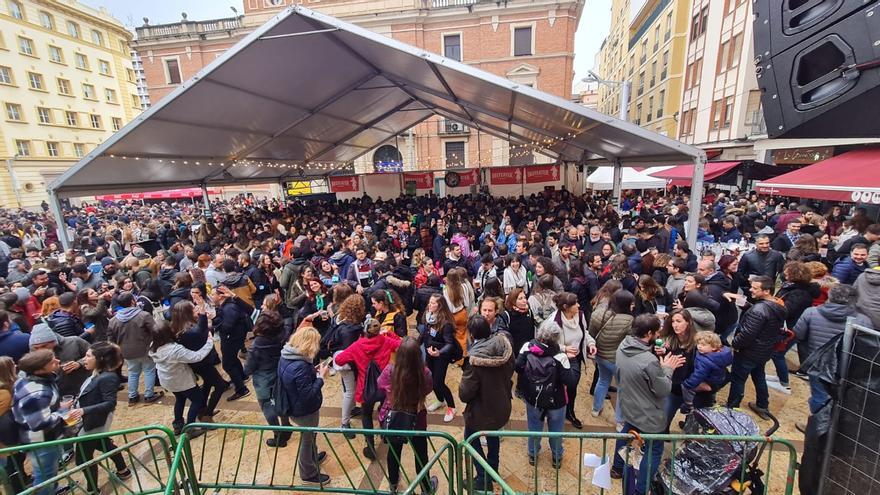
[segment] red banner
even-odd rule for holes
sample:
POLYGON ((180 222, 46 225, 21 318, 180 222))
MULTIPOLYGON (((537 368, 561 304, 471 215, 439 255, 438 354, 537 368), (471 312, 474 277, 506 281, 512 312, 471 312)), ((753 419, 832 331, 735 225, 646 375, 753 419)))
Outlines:
POLYGON ((547 165, 545 166, 534 166, 525 168, 525 173, 526 183, 530 184, 535 183, 556 182, 560 180, 560 167, 557 165, 547 165))
POLYGON ((408 181, 415 181, 417 189, 434 189, 434 180, 433 173, 428 172, 426 173, 404 173, 403 176, 404 187, 408 181))
POLYGON ((472 169, 466 172, 458 172, 460 179, 459 185, 456 187, 469 187, 473 185, 480 185, 480 178, 479 169, 472 169))
POLYGON ((335 176, 330 178, 330 191, 334 193, 347 192, 356 192, 360 190, 359 176, 335 176))
POLYGON ((522 183, 522 167, 492 167, 490 170, 490 183, 493 185, 517 185, 522 183))

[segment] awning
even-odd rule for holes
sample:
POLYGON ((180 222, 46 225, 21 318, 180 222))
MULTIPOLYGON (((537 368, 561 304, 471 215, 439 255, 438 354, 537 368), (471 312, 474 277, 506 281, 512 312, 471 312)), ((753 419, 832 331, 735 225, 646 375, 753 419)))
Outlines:
POLYGON ((194 187, 278 182, 284 180, 333 175, 363 155, 435 114, 550 157, 553 161, 581 163, 596 160, 628 166, 686 162, 706 156, 699 149, 557 97, 294 4, 267 22, 104 142, 48 186, 55 197, 66 197, 194 187))
MULTIPOLYGON (((187 188, 174 190, 156 191, 140 193, 127 193, 108 195, 101 195, 95 196, 95 199, 101 201, 109 201, 159 199, 180 199, 185 198, 189 199, 202 196, 202 188, 187 188)), ((219 194, 220 190, 212 188, 208 188, 208 194, 219 194)))
MULTIPOLYGON (((668 169, 657 172, 648 172, 651 176, 665 181, 666 185, 677 186, 690 186, 692 182, 694 173, 694 165, 678 165, 668 169)), ((704 182, 709 182, 718 177, 726 173, 741 163, 741 161, 733 161, 731 162, 709 162, 705 164, 704 182)))
POLYGON ((870 148, 851 151, 757 184, 756 189, 758 193, 776 196, 788 196, 835 201, 880 204, 880 148, 870 148))
MULTIPOLYGON (((652 172, 659 172, 671 167, 654 167, 641 170, 637 170, 633 168, 622 168, 622 189, 662 189, 666 187, 666 181, 649 175, 652 172)), ((598 169, 588 176, 586 180, 587 188, 595 190, 611 190, 613 187, 613 168, 604 167, 598 169)))

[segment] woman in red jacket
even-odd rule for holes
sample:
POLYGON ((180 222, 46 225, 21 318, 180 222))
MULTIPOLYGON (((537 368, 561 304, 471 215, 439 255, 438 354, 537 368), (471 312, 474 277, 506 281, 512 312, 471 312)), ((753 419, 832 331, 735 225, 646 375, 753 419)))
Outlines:
MULTIPOLYGON (((365 323, 365 336, 356 341, 350 346, 335 356, 335 364, 340 367, 351 363, 356 369, 357 382, 355 392, 355 400, 362 404, 362 420, 364 429, 373 429, 373 411, 376 404, 381 404, 385 397, 364 397, 364 393, 367 371, 371 362, 375 362, 379 372, 383 371, 390 361, 393 354, 401 344, 401 338, 393 332, 380 333, 380 323, 377 319, 368 318, 365 323)), ((371 460, 376 459, 374 441, 373 436, 366 436, 366 446, 363 451, 364 456, 371 460)))

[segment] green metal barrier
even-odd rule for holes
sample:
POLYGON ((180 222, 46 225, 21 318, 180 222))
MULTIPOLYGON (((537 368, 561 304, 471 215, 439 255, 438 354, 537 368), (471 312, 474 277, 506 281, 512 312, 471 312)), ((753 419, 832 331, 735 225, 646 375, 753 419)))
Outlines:
POLYGON ((54 493, 51 487, 57 483, 60 487, 68 486, 71 493, 93 493, 89 488, 90 484, 107 493, 121 494, 134 493, 145 494, 166 493, 166 484, 171 477, 171 463, 176 441, 171 430, 163 426, 147 426, 104 433, 80 436, 47 442, 9 447, 0 449, 0 483, 7 494, 27 495, 41 493, 45 490, 54 493), (33 472, 35 461, 38 467, 44 467, 39 458, 32 455, 35 451, 53 448, 76 453, 75 457, 57 469, 57 474, 34 486, 29 472, 33 472), (131 477, 126 480, 119 478, 113 458, 122 459, 131 473, 131 477), (85 449, 90 443, 99 447, 90 457, 85 449))
MULTIPOLYGON (((654 493, 683 493, 669 487, 676 487, 681 467, 674 468, 679 448, 689 442, 734 442, 757 445, 759 461, 752 462, 755 457, 739 462, 727 472, 730 482, 722 493, 792 494, 797 466, 797 454, 793 445, 787 440, 759 436, 677 435, 569 432, 524 432, 503 431, 499 432, 477 432, 460 445, 461 453, 459 494, 484 493, 474 485, 474 464, 478 464, 495 485, 496 492, 513 495, 519 493, 554 494, 606 493, 605 489, 593 487, 583 462, 584 453, 591 453, 609 460, 613 459, 615 442, 620 439, 630 440, 641 439, 647 447, 653 442, 664 442, 666 447, 660 468, 661 476, 655 479, 656 472, 649 473, 648 479, 653 481, 654 493), (505 452, 516 440, 562 438, 565 450, 562 467, 554 467, 546 455, 538 455, 533 466, 526 467, 526 450, 522 445, 523 457, 507 455, 505 452), (499 437, 507 441, 502 443, 499 470, 495 471, 473 446, 471 442, 479 442, 481 437, 499 437), (787 470, 785 477, 771 476, 774 468, 787 470), (781 460, 773 455, 775 450, 780 450, 788 457, 781 460), (761 471, 752 470, 753 465, 761 471), (497 471, 510 474, 505 476, 497 471)), ((615 482, 608 493, 622 493, 621 487, 631 481, 624 470, 624 479, 615 482)), ((625 465, 630 464, 630 452, 626 451, 625 465)), ((645 451, 650 464, 650 449, 646 447, 645 451)))
POLYGON ((370 430, 331 428, 278 427, 262 425, 191 424, 184 429, 171 466, 171 475, 176 482, 167 484, 165 493, 171 495, 177 486, 192 495, 223 490, 274 490, 352 494, 391 493, 387 459, 389 454, 400 466, 398 493, 422 493, 421 485, 435 475, 439 482, 437 492, 454 495, 457 488, 457 440, 443 432, 370 430), (298 473, 299 448, 303 431, 315 432, 318 451, 326 451, 327 457, 318 469, 331 477, 330 482, 322 486, 303 482, 298 473), (413 443, 427 442, 427 462, 420 470, 415 467, 413 443), (362 435, 373 435, 376 440, 376 461, 371 461, 362 454, 365 443, 362 435), (274 437, 275 432, 292 434, 286 448, 271 448, 264 441, 274 437), (391 444, 384 445, 381 439, 394 436, 407 439, 400 456, 389 450, 391 444), (209 433, 195 438, 189 437, 194 428, 206 428, 209 433), (352 440, 345 434, 357 436, 352 440))

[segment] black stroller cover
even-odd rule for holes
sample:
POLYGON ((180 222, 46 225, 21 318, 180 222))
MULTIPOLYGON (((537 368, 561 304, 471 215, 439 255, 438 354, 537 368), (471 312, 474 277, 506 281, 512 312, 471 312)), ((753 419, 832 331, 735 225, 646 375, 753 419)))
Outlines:
MULTIPOLYGON (((678 444, 674 459, 665 459, 660 468, 659 476, 667 494, 685 495, 712 494, 724 492, 729 486, 732 480, 738 479, 743 471, 743 463, 748 463, 753 457, 758 448, 758 444, 752 442, 687 440, 678 444)), ((749 414, 743 411, 720 407, 705 409, 699 409, 687 417, 684 428, 684 433, 694 435, 722 435, 757 436, 761 435, 759 427, 749 414)))

